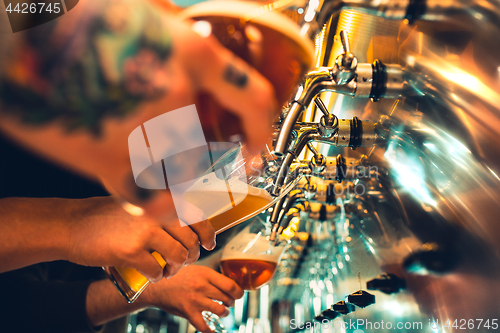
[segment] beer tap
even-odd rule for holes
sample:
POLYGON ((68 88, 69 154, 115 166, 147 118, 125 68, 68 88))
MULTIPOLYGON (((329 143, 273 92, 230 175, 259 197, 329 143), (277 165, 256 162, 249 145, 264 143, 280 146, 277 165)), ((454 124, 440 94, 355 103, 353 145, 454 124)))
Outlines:
MULTIPOLYGON (((340 184, 343 180, 358 177, 358 168, 366 168, 365 165, 375 146, 379 145, 384 146, 387 139, 386 126, 390 121, 387 116, 381 116, 378 122, 361 121, 357 116, 350 119, 339 119, 328 111, 318 96, 314 101, 323 114, 319 123, 295 123, 293 130, 293 144, 283 159, 274 179, 275 183, 276 194, 281 185, 288 182, 289 178, 294 178, 298 174, 317 177, 327 181, 336 181, 340 184), (358 147, 373 147, 368 156, 362 155, 359 159, 347 158, 341 155, 333 156, 322 156, 311 143, 316 142, 332 145, 338 147, 350 147, 354 150, 358 147), (307 146, 314 156, 308 161, 297 161, 298 154, 307 146)), ((282 213, 282 209, 285 205, 286 199, 282 198, 274 207, 270 220, 273 225, 273 238, 282 228, 282 213)), ((372 177, 371 171, 368 167, 369 173, 368 177, 372 177)), ((346 183, 340 186, 351 186, 346 183)))
MULTIPOLYGON (((338 131, 338 118, 333 114, 328 112, 327 108, 319 97, 316 97, 314 101, 319 110, 324 114, 321 118, 318 125, 318 129, 321 135, 325 138, 331 137, 334 133, 338 131)), ((313 152, 314 154, 314 150, 310 150, 313 152)))
MULTIPOLYGON (((286 198, 283 208, 280 212, 277 223, 279 226, 277 233, 280 234, 288 225, 291 219, 298 214, 295 212, 290 213, 291 208, 296 206, 301 203, 305 201, 304 191, 300 189, 292 191, 286 198)), ((299 209, 296 210, 299 211, 299 209)))
POLYGON ((311 171, 315 174, 316 174, 324 170, 326 165, 326 158, 315 149, 311 142, 307 142, 307 146, 309 149, 314 155, 311 159, 308 166, 311 171))
MULTIPOLYGON (((309 123, 301 124, 295 124, 295 129, 296 137, 293 146, 282 160, 279 170, 275 179, 275 192, 279 191, 280 185, 286 183, 292 163, 299 155, 306 145, 310 148, 314 155, 312 161, 306 167, 316 175, 315 171, 319 171, 319 175, 326 175, 331 174, 334 179, 339 180, 345 179, 346 169, 345 159, 339 155, 335 160, 334 167, 336 172, 331 172, 331 167, 329 170, 325 168, 328 164, 327 158, 318 153, 310 143, 315 142, 325 143, 339 147, 372 147, 376 140, 375 123, 367 121, 362 121, 355 117, 351 119, 343 119, 337 120, 338 125, 335 132, 329 136, 325 136, 324 131, 321 124, 313 124, 309 123)), ((274 239, 279 229, 279 219, 280 211, 285 201, 285 197, 278 201, 273 210, 270 221, 273 225, 273 230, 271 238, 274 239)), ((324 115, 322 119, 328 119, 324 115)))
MULTIPOLYGON (((315 98, 319 93, 328 91, 355 97, 367 97, 375 101, 383 97, 397 98, 409 94, 405 71, 398 65, 385 65, 376 59, 373 64, 365 63, 358 63, 357 59, 350 50, 347 32, 341 31, 341 38, 344 49, 344 53, 337 58, 333 67, 322 67, 308 73, 301 93, 292 103, 286 116, 282 123, 275 145, 274 154, 279 157, 283 157, 287 151, 293 129, 300 115, 314 99, 320 111, 324 113, 324 118, 320 122, 325 130, 322 134, 326 136, 331 135, 335 132, 334 119, 329 116, 325 106, 318 105, 315 98)), ((340 121, 337 128, 341 131, 342 125, 340 121)))

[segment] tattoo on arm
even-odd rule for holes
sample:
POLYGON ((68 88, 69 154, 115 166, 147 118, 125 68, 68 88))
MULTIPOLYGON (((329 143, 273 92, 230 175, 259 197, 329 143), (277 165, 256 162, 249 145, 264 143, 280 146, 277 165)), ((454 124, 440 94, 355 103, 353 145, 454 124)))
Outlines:
POLYGON ((141 101, 160 97, 168 91, 168 76, 164 64, 171 54, 172 40, 161 18, 158 10, 144 1, 123 0, 119 1, 101 0, 85 7, 78 16, 72 11, 58 19, 14 36, 17 40, 13 55, 1 64, 4 76, 0 82, 0 99, 2 106, 2 112, 9 112, 19 116, 24 123, 39 126, 46 123, 60 121, 68 131, 81 128, 91 131, 94 135, 99 135, 103 119, 107 117, 121 117, 134 111, 141 101))
POLYGON ((223 76, 225 81, 226 81, 237 87, 242 89, 246 87, 248 83, 248 75, 244 72, 236 67, 232 64, 228 64, 228 65, 225 70, 223 76))

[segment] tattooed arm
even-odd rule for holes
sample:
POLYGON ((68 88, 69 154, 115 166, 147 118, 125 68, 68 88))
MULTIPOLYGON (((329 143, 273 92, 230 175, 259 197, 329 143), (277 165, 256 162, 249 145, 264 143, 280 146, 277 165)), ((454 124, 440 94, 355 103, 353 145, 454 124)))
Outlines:
MULTIPOLYGON (((193 225, 188 228, 179 228, 179 223, 170 194, 166 191, 154 192, 141 190, 133 181, 127 143, 128 136, 137 126, 167 111, 193 104, 198 93, 202 91, 212 94, 220 104, 241 118, 249 145, 255 147, 264 145, 274 103, 274 95, 270 84, 254 70, 210 38, 202 38, 172 14, 159 10, 142 0, 102 1, 83 1, 70 12, 53 22, 16 34, 12 54, 2 65, 3 71, 0 89, 1 130, 34 151, 87 176, 101 180, 126 200, 144 208, 149 215, 159 221, 161 227, 173 238, 170 242, 182 245, 188 253, 185 261, 192 262, 199 256, 199 242, 206 248, 212 247, 214 233, 207 220, 193 225), (240 84, 244 80, 227 80, 228 65, 247 78, 244 85, 240 84)), ((182 260, 167 268, 169 275, 176 272, 183 264, 182 260)))

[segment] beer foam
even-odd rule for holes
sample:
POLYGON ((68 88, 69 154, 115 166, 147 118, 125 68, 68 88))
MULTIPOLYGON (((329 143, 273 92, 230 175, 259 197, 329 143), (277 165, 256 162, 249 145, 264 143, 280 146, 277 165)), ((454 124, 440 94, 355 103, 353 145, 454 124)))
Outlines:
POLYGON ((235 237, 225 246, 223 251, 221 261, 233 259, 262 260, 260 261, 278 262, 281 255, 285 247, 285 243, 275 247, 265 236, 258 234, 248 234, 243 234, 235 237))
POLYGON ((252 2, 236 1, 207 1, 189 7, 180 13, 180 16, 184 18, 193 18, 205 16, 221 16, 232 17, 260 24, 268 27, 281 33, 297 43, 306 53, 310 59, 309 63, 312 64, 314 59, 314 48, 313 44, 309 39, 302 36, 298 25, 292 20, 286 16, 278 12, 274 12, 266 5, 252 2))

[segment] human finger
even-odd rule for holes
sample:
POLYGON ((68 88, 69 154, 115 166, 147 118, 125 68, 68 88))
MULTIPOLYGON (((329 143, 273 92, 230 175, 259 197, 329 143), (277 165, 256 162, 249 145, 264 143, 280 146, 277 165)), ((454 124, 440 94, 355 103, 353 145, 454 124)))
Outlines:
POLYGON ((182 221, 180 220, 181 226, 167 226, 164 228, 166 232, 186 249, 187 253, 187 258, 185 263, 190 264, 194 263, 199 257, 200 253, 200 242, 197 234, 187 225, 182 221))
POLYGON ((144 253, 140 255, 136 255, 134 260, 130 262, 130 266, 136 269, 150 281, 153 282, 158 282, 163 278, 164 274, 164 269, 153 256, 149 253, 144 252, 144 253))
POLYGON ((235 299, 234 297, 227 294, 223 291, 211 284, 208 284, 208 285, 204 287, 203 292, 204 296, 208 297, 208 298, 216 300, 222 302, 225 306, 230 307, 234 306, 235 299))
POLYGON ((177 212, 181 219, 184 224, 189 226, 198 237, 199 245, 203 246, 207 250, 213 250, 216 245, 216 238, 214 229, 205 215, 202 210, 183 199, 183 202, 176 205, 177 212))
POLYGON ((189 252, 183 244, 179 242, 176 238, 164 230, 158 229, 155 234, 150 243, 151 249, 159 253, 164 259, 166 263, 165 267, 163 269, 163 275, 168 278, 176 274, 189 260, 189 252))
POLYGON ((199 240, 199 244, 203 246, 206 250, 211 251, 216 247, 216 237, 215 232, 212 226, 208 220, 204 220, 190 225, 190 227, 198 236, 199 240))
POLYGON ((219 303, 220 302, 207 298, 203 298, 199 300, 199 308, 203 309, 203 311, 209 311, 214 314, 215 314, 220 317, 225 317, 229 315, 230 313, 230 309, 224 305, 219 303))
POLYGON ((207 278, 210 283, 217 288, 234 299, 240 299, 244 294, 244 290, 233 280, 228 277, 214 271, 211 273, 207 274, 207 278))
POLYGON ((211 333, 213 332, 209 327, 205 321, 201 312, 199 313, 194 313, 187 316, 186 315, 186 319, 196 328, 196 330, 202 333, 211 333))

